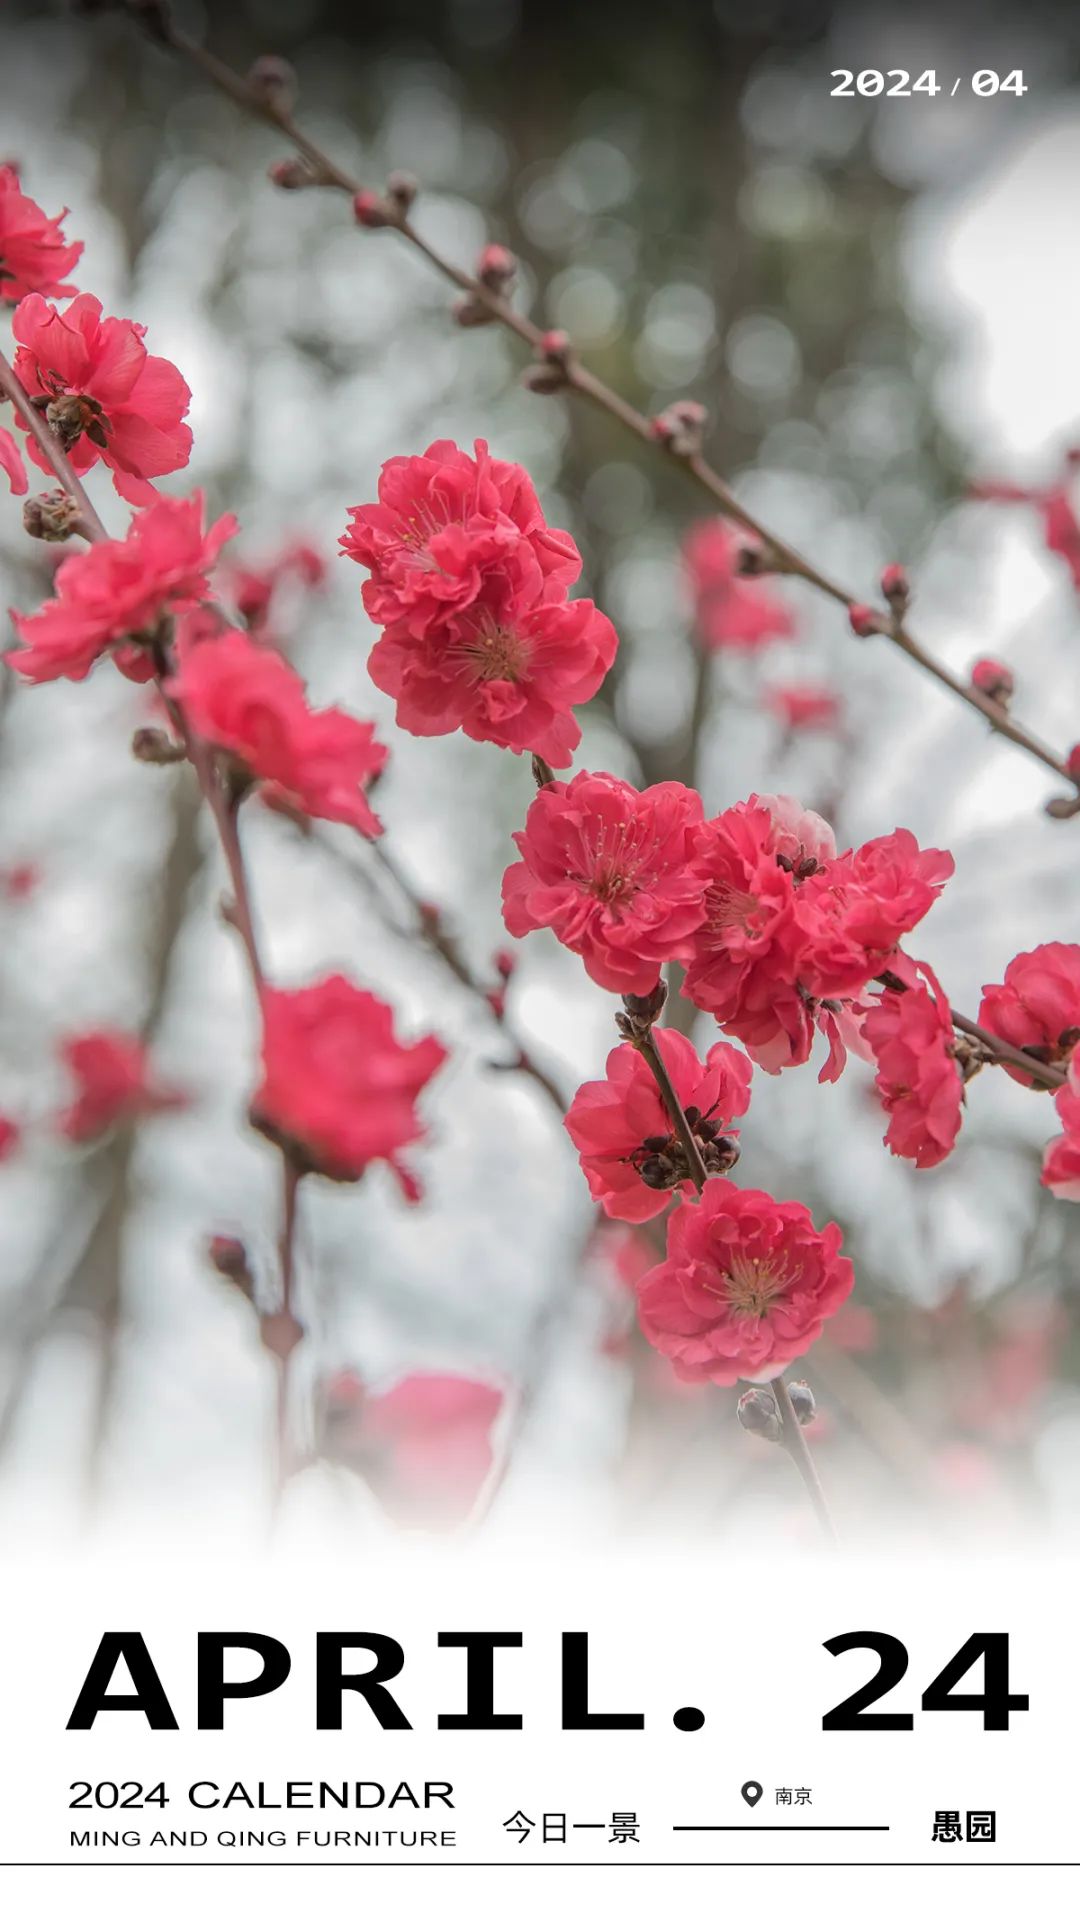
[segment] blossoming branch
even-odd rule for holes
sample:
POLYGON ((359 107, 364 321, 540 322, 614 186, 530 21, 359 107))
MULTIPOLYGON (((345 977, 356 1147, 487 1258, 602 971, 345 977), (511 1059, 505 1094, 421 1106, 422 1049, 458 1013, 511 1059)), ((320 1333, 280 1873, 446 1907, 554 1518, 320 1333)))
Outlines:
MULTIPOLYGON (((1080 1197, 1080 947, 1051 942, 1013 959, 972 1020, 953 1009, 933 971, 906 947, 953 875, 953 858, 900 828, 841 851, 826 820, 791 797, 755 793, 710 818, 695 788, 674 780, 640 788, 603 770, 572 770, 582 731, 576 712, 599 692, 617 655, 617 632, 593 602, 572 595, 582 561, 571 535, 549 525, 529 475, 477 440, 471 453, 446 440, 384 463, 376 499, 343 509, 342 556, 364 568, 363 607, 380 632, 367 661, 373 682, 394 701, 397 727, 422 738, 459 731, 477 744, 530 758, 536 785, 503 880, 503 919, 512 940, 549 931, 616 1002, 617 1045, 601 1079, 583 1081, 565 1117, 593 1198, 607 1216, 629 1223, 663 1219, 664 1257, 634 1278, 641 1331, 683 1381, 750 1385, 739 1404, 742 1425, 787 1447, 823 1522, 829 1520, 802 1427, 814 1414, 808 1390, 783 1378, 850 1296, 856 1280, 835 1222, 817 1227, 803 1203, 737 1185, 741 1128, 752 1127, 752 1074, 795 1071, 823 1049, 819 1080, 837 1080, 852 1052, 873 1063, 889 1149, 925 1170, 955 1150, 971 1079, 992 1063, 1025 1087, 1053 1090, 1063 1131, 1047 1150, 1042 1180, 1058 1195, 1080 1197), (693 1042, 664 1024, 665 970, 678 965, 684 996, 719 1035, 701 1059, 693 1042)), ((238 529, 228 513, 207 525, 202 498, 161 496, 154 484, 189 461, 188 388, 177 368, 147 350, 143 326, 110 316, 65 280, 82 256, 7 169, 0 172, 0 258, 14 304, 15 364, 0 357, 0 388, 14 410, 0 453, 14 493, 29 491, 24 454, 56 484, 24 507, 27 532, 48 542, 83 541, 61 564, 45 606, 16 616, 11 668, 30 684, 83 679, 103 663, 158 690, 161 723, 135 736, 140 760, 192 765, 218 831, 261 1020, 261 1059, 247 1118, 281 1153, 284 1192, 280 1271, 270 1298, 252 1273, 244 1243, 216 1238, 211 1259, 257 1310, 262 1340, 278 1363, 280 1455, 289 1470, 289 1357, 304 1334, 294 1301, 297 1192, 302 1180, 359 1181, 376 1160, 390 1164, 408 1204, 422 1197, 407 1151, 423 1136, 420 1100, 447 1053, 436 1036, 401 1041, 392 1008, 375 992, 336 973, 298 988, 273 984, 264 968, 240 832, 242 810, 258 799, 301 820, 338 823, 375 842, 385 830, 369 796, 389 754, 371 724, 340 708, 312 709, 302 680, 273 645, 258 584, 236 595, 244 626, 229 619, 218 593, 223 551, 238 529), (99 465, 134 512, 123 537, 110 538, 81 479, 99 465)), ((485 1385, 419 1377, 379 1400, 347 1375, 323 1387, 319 1445, 330 1455, 360 1454, 391 1430, 402 1457, 428 1463, 451 1420, 463 1423, 472 1493, 493 1462, 490 1432, 503 1397, 485 1385)), ((512 262, 489 248, 476 279, 445 268, 465 291, 467 322, 493 315, 540 349, 541 388, 570 385, 667 447, 760 542, 754 569, 800 574, 848 605, 848 597, 747 518, 701 458, 700 419, 685 407, 655 428, 586 373, 565 342, 537 332, 504 302, 512 262)), ((67 1050, 79 1094, 59 1126, 75 1142, 177 1103, 128 1036, 98 1035, 67 1050)), ((691 537, 703 627, 749 648, 786 629, 787 611, 712 527, 691 537)), ((889 614, 850 605, 855 631, 886 633, 1016 742, 1071 780, 1075 772, 1009 721, 1001 664, 983 662, 967 690, 923 656, 903 627, 908 583, 892 568, 882 583, 889 614)), ((313 177, 355 189, 294 128, 281 67, 265 62, 244 82, 174 32, 162 7, 151 0, 129 9, 296 139, 313 177)), ((407 220, 412 191, 399 183, 384 200, 358 194, 362 225, 393 225, 429 254, 407 220)), ((788 692, 790 721, 822 701, 788 692)), ((20 1136, 12 1120, 2 1152, 15 1152, 20 1136)))

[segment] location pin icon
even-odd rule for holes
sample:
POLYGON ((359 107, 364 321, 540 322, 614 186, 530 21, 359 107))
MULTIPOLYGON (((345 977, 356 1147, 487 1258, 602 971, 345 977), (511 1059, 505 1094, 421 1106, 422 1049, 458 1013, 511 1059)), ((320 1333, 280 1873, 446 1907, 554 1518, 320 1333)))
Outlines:
POLYGON ((741 1794, 751 1808, 755 1807, 763 1793, 762 1785, 758 1781, 750 1780, 741 1785, 741 1794))

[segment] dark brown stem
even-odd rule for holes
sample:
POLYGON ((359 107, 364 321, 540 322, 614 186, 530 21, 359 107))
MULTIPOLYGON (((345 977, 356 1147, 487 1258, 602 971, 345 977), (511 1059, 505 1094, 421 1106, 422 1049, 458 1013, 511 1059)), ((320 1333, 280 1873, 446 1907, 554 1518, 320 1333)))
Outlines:
POLYGON ((979 1041, 999 1064, 1007 1063, 1020 1069, 1047 1089, 1055 1091, 1066 1084, 1067 1072, 1055 1064, 1042 1062, 1024 1050, 1009 1043, 974 1021, 954 1010, 952 1014, 953 1025, 961 1032, 979 1041))
POLYGON ((281 1312, 286 1333, 278 1358, 277 1395, 278 1499, 288 1479, 292 1465, 289 1439, 290 1395, 290 1364, 294 1346, 289 1325, 293 1318, 296 1229, 300 1171, 291 1156, 283 1149, 283 1206, 280 1250, 281 1264, 281 1312))
POLYGON ((256 992, 261 994, 265 980, 256 933, 249 886, 239 833, 240 801, 227 795, 223 789, 204 743, 189 733, 187 739, 203 791, 213 812, 233 888, 232 920, 242 940, 256 992))
MULTIPOLYGON (((603 410, 646 444, 662 448, 710 498, 716 509, 761 541, 780 570, 801 579, 848 610, 857 598, 760 523, 741 503, 701 453, 682 451, 657 439, 650 419, 570 354, 564 360, 564 385, 603 410)), ((167 41, 239 105, 280 130, 310 164, 317 182, 354 195, 361 190, 361 183, 342 169, 301 129, 287 109, 180 31, 166 26, 167 41)), ((1071 772, 1064 761, 995 702, 935 659, 901 622, 882 616, 882 636, 985 720, 994 731, 1040 762, 1080 795, 1080 775, 1071 772)), ((409 219, 385 203, 386 221, 442 276, 489 311, 493 319, 537 352, 542 352, 543 330, 422 238, 409 219)))
POLYGON ((489 997, 491 987, 476 975, 451 932, 443 925, 441 917, 425 903, 396 859, 388 851, 381 840, 369 843, 372 855, 389 878, 413 917, 412 929, 397 926, 386 912, 385 901, 366 870, 341 849, 336 839, 316 832, 312 838, 346 870, 350 878, 364 886, 373 900, 381 905, 391 930, 407 940, 414 935, 437 958, 458 983, 484 1010, 508 1041, 513 1054, 509 1060, 488 1063, 494 1071, 525 1074, 539 1088, 561 1119, 569 1106, 566 1095, 553 1078, 534 1060, 522 1035, 508 1014, 496 1012, 489 997))
POLYGON ((691 1176, 699 1193, 703 1192, 708 1175, 698 1143, 689 1124, 651 1029, 633 1042, 647 1063, 657 1084, 661 1097, 686 1156, 691 1176))
POLYGON ((794 1410, 787 1385, 782 1375, 769 1383, 780 1413, 783 1427, 783 1442, 801 1477, 825 1535, 835 1545, 836 1531, 820 1480, 805 1436, 794 1410))

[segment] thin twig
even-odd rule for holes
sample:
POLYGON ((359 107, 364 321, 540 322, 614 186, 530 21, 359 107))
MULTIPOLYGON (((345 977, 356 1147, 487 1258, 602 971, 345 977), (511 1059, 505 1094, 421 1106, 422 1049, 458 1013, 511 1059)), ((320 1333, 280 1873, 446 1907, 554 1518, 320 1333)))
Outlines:
POLYGON ((1067 1071, 1055 1064, 1042 1062, 1027 1051, 1015 1046, 969 1018, 953 1010, 952 1015, 953 1025, 961 1032, 979 1041, 983 1048, 991 1052, 999 1065, 1014 1065, 1049 1090, 1058 1090, 1068 1080, 1067 1071))
POLYGON ((507 1011, 500 1011, 492 999, 493 984, 486 984, 474 971, 439 911, 423 900, 402 867, 380 840, 368 844, 370 853, 389 878, 413 916, 411 929, 392 922, 383 896, 364 867, 344 852, 335 838, 316 830, 312 837, 324 851, 335 859, 352 880, 363 886, 382 911, 388 927, 403 940, 419 939, 488 1015, 508 1042, 513 1054, 509 1060, 492 1061, 486 1065, 502 1073, 522 1073, 533 1081, 562 1119, 570 1102, 555 1080, 533 1059, 526 1041, 507 1011))
MULTIPOLYGON (((574 352, 559 358, 563 385, 614 418, 641 441, 665 452, 709 497, 715 509, 758 539, 779 571, 799 578, 849 611, 858 598, 763 525, 740 502, 704 456, 656 434, 653 422, 582 363, 574 352)), ((160 36, 238 104, 281 132, 313 167, 314 183, 355 195, 363 190, 361 182, 335 163, 300 127, 275 89, 265 89, 249 81, 169 22, 163 6, 156 14, 160 36)), ((1080 775, 1070 770, 1065 760, 1009 715, 997 702, 960 678, 917 641, 902 621, 882 614, 882 635, 954 696, 983 717, 991 729, 1049 769, 1072 790, 1080 793, 1080 775)), ((489 312, 491 318, 543 356, 544 330, 514 309, 500 295, 455 264, 419 234, 407 215, 389 199, 379 205, 384 224, 397 232, 446 279, 489 312)))
POLYGON ((280 1250, 281 1268, 281 1313, 285 1336, 278 1354, 277 1407, 278 1472, 277 1487, 279 1500, 292 1467, 289 1440, 290 1391, 290 1364, 294 1346, 289 1325, 293 1319, 297 1210, 300 1170, 288 1152, 283 1150, 282 1224, 280 1250))
POLYGON ((836 1542, 836 1531, 820 1480, 804 1433, 793 1407, 786 1382, 780 1374, 769 1383, 778 1407, 782 1422, 784 1444, 803 1481, 824 1533, 831 1541, 836 1542))

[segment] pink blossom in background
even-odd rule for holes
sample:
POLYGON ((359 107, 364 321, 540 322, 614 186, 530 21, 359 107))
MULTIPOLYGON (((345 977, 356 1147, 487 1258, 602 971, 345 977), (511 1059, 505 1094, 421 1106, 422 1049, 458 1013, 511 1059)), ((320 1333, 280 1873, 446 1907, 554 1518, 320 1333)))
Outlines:
POLYGON ((222 585, 223 598, 235 606, 251 631, 266 626, 276 591, 286 581, 295 580, 311 591, 325 584, 327 573, 327 563, 317 549, 304 540, 292 540, 262 566, 238 564, 229 569, 222 585))
MULTIPOLYGON (((171 361, 148 353, 144 345, 145 327, 127 319, 103 318, 100 300, 81 293, 63 312, 34 292, 18 303, 11 324, 19 344, 14 369, 31 400, 45 403, 45 417, 63 445, 77 473, 87 472, 100 458, 112 471, 117 490, 125 500, 143 506, 157 496, 149 480, 184 467, 190 458, 192 434, 184 420, 191 398, 189 388, 171 361)), ((28 457, 47 474, 53 471, 35 442, 27 440, 28 457)))
POLYGON ((1075 1054, 1070 1062, 1068 1080, 1055 1097, 1055 1107, 1063 1132, 1049 1143, 1044 1155, 1041 1182, 1060 1199, 1080 1202, 1080 1060, 1075 1054))
POLYGON ((12 903, 20 903, 29 899, 37 890, 41 881, 41 870, 34 861, 24 860, 0 869, 0 891, 6 900, 12 903))
POLYGON ((793 612, 764 579, 740 577, 736 567, 746 539, 719 518, 701 522, 691 529, 683 545, 683 561, 695 602, 695 622, 700 642, 708 651, 734 650, 755 651, 775 640, 788 638, 796 631, 793 612))
POLYGON ((653 1262, 655 1251, 646 1236, 638 1232, 635 1227, 605 1217, 597 1225, 589 1244, 589 1254, 599 1256, 608 1266, 620 1289, 633 1290, 641 1276, 653 1262))
POLYGON ((181 1091, 159 1084, 153 1076, 147 1048, 138 1037, 113 1029, 98 1029, 67 1038, 61 1045, 61 1056, 76 1086, 76 1097, 58 1118, 59 1131, 72 1143, 85 1144, 119 1124, 186 1105, 187 1098, 181 1091))
POLYGON ((459 1375, 417 1372, 381 1394, 371 1394, 351 1371, 343 1371, 325 1383, 321 1395, 322 1452, 359 1472, 386 1511, 399 1523, 432 1527, 461 1525, 475 1507, 494 1466, 493 1430, 504 1403, 504 1392, 488 1384, 459 1375))
POLYGON ((209 574, 225 542, 237 531, 235 516, 225 515, 203 532, 203 496, 198 492, 186 499, 161 498, 133 516, 125 539, 101 540, 61 561, 55 579, 56 597, 31 616, 12 616, 22 646, 7 656, 12 666, 28 680, 83 679, 103 653, 120 645, 117 664, 134 679, 150 678, 155 662, 142 642, 152 636, 163 616, 191 608, 210 591, 209 574))
POLYGON ((402 623, 407 631, 421 640, 431 624, 449 613, 465 611, 478 597, 486 577, 507 555, 516 554, 538 598, 562 598, 581 571, 581 557, 569 534, 548 527, 530 479, 521 466, 491 457, 485 441, 477 441, 471 457, 450 441, 438 441, 421 456, 400 456, 387 461, 381 470, 378 501, 350 508, 351 524, 341 542, 343 552, 371 571, 362 593, 370 619, 383 626, 402 623))
POLYGON ((308 707, 302 681, 281 655, 234 628, 181 646, 179 669, 167 686, 197 735, 234 755, 251 777, 267 784, 267 797, 307 816, 351 825, 372 838, 382 833, 382 825, 366 800, 364 790, 385 768, 389 751, 375 739, 374 724, 358 720, 338 707, 317 711, 308 707))
POLYGON ((991 481, 978 483, 971 489, 973 498, 993 503, 1030 505, 1035 509, 1042 524, 1043 538, 1047 550, 1063 561, 1075 588, 1080 591, 1080 524, 1071 501, 1071 484, 1073 475, 1080 462, 1080 451, 1069 448, 1064 457, 1064 471, 1060 479, 1045 488, 1019 486, 1012 483, 991 481))
POLYGON ((84 242, 67 243, 61 228, 69 209, 51 218, 23 191, 18 170, 10 164, 0 166, 0 301, 15 302, 32 293, 61 298, 75 293, 74 287, 64 282, 83 254, 84 242))
POLYGON ((690 867, 693 830, 702 817, 700 796, 677 782, 662 783, 641 792, 611 774, 582 772, 569 781, 545 784, 531 804, 524 829, 513 836, 523 860, 508 867, 503 880, 503 915, 508 931, 516 937, 546 926, 573 952, 581 956, 589 977, 612 992, 646 994, 656 985, 662 963, 688 954, 688 938, 703 916, 701 888, 690 867))
MULTIPOLYGON (((1053 1063, 1068 1060, 1080 1039, 1080 945, 1052 941, 1016 956, 1006 967, 1003 983, 984 985, 978 1018, 979 1023, 1014 1046, 1031 1051, 1042 1063, 1053 1063)), ((1023 1070, 1004 1062, 1006 1072, 1025 1085, 1033 1085, 1023 1070)))
POLYGON ((878 1319, 872 1310, 860 1304, 848 1301, 830 1322, 827 1331, 827 1337, 832 1346, 848 1353, 869 1353, 878 1345, 879 1337, 878 1319))
POLYGON ((0 1113, 0 1163, 6 1162, 16 1153, 22 1141, 22 1130, 10 1115, 0 1113))
POLYGON ((843 705, 839 697, 826 685, 811 683, 775 684, 765 691, 766 704, 791 732, 820 731, 836 731, 842 719, 843 705))
POLYGON ((670 1360, 680 1379, 732 1385, 738 1380, 769 1381, 814 1343, 826 1321, 850 1295, 854 1280, 852 1265, 841 1253, 841 1230, 833 1223, 818 1233, 807 1208, 796 1202, 780 1202, 761 1190, 739 1189, 723 1179, 713 1179, 697 1201, 681 1201, 668 1218, 667 1258, 643 1278, 638 1289, 639 1320, 645 1337, 670 1360))
POLYGON ((465 608, 449 611, 418 634, 413 620, 406 617, 388 627, 369 655, 369 672, 377 687, 397 700, 396 723, 417 736, 442 735, 460 727, 469 738, 518 751, 536 751, 555 767, 569 766, 582 732, 571 710, 594 697, 614 659, 618 643, 614 626, 589 600, 553 600, 525 544, 520 542, 485 573, 481 587, 465 608))
MULTIPOLYGON (((605 1080, 585 1083, 577 1091, 564 1123, 579 1154, 591 1195, 611 1217, 635 1223, 651 1219, 668 1206, 675 1183, 659 1190, 647 1184, 640 1171, 640 1164, 678 1151, 677 1139, 650 1067, 635 1047, 626 1043, 608 1053, 605 1080)), ((657 1027, 652 1032, 681 1104, 696 1133, 705 1124, 698 1144, 707 1150, 713 1140, 728 1136, 730 1122, 749 1106, 752 1066, 746 1055, 722 1041, 712 1046, 703 1065, 691 1041, 671 1027, 657 1027)), ((695 1192, 692 1179, 678 1183, 683 1193, 695 1192)))
POLYGON ((395 1037, 393 1009, 338 974, 299 990, 263 989, 262 1079, 252 1101, 252 1123, 291 1151, 299 1162, 338 1180, 358 1180, 374 1160, 387 1160, 410 1200, 418 1199, 418 1187, 400 1158, 400 1150, 421 1139, 425 1130, 415 1107, 420 1094, 448 1056, 434 1036, 405 1045, 395 1037))
POLYGON ((862 1032, 877 1061, 876 1087, 890 1120, 885 1140, 893 1154, 913 1160, 918 1168, 934 1167, 953 1150, 962 1120, 963 1079, 954 1054, 954 1036, 950 1007, 933 974, 922 964, 927 985, 917 984, 900 992, 885 990, 862 1022, 862 1032))
POLYGON ((27 493, 29 484, 25 464, 18 445, 13 436, 7 429, 0 428, 0 467, 8 477, 10 491, 13 495, 20 496, 27 493))

